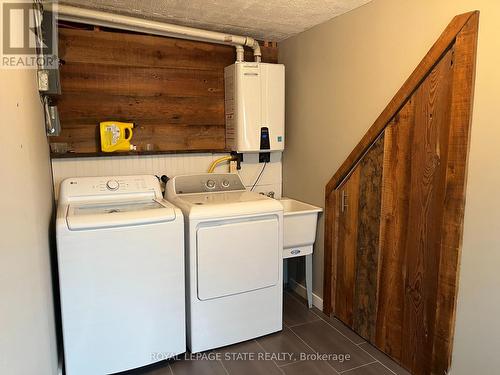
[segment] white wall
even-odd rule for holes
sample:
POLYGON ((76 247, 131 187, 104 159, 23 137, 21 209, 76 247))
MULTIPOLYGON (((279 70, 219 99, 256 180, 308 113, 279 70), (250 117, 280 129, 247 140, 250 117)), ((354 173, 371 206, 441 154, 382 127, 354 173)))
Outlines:
MULTIPOLYGON (((500 221, 500 174, 498 170, 500 162, 498 111, 500 100, 500 2, 492 0, 375 0, 368 4, 280 43, 280 62, 286 64, 287 144, 283 160, 284 194, 319 205, 324 205, 324 186, 435 41, 454 15, 475 9, 481 10, 476 86, 469 168, 462 262, 452 374, 498 374, 500 366, 498 351, 500 346, 500 221)), ((323 253, 323 223, 321 223, 319 240, 314 257, 314 291, 322 295, 323 253)))
MULTIPOLYGON (((54 185, 57 197, 60 183, 63 179, 71 177, 94 176, 131 175, 138 174, 152 174, 160 176, 164 174, 170 177, 183 174, 205 173, 213 160, 230 154, 167 154, 165 155, 143 156, 123 156, 59 159, 52 159, 54 185)), ((277 197, 281 196, 282 173, 281 152, 272 152, 271 158, 254 190, 260 192, 275 192, 277 197)), ((264 165, 258 162, 258 154, 245 154, 241 169, 238 173, 247 187, 252 187, 264 165)), ((222 163, 216 168, 216 172, 229 172, 229 163, 222 163)))
POLYGON ((53 375, 57 373, 57 358, 49 251, 49 225, 52 209, 52 187, 48 147, 44 131, 44 123, 36 83, 35 71, 4 70, 0 69, 0 110, 1 116, 0 174, 1 178, 0 215, 0 374, 25 375, 53 375))

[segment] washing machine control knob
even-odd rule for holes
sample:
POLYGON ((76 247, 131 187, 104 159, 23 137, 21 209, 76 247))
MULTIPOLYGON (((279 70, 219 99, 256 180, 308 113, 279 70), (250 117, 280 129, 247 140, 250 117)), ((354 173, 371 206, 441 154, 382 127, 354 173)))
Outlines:
POLYGON ((107 189, 113 191, 117 190, 119 187, 119 183, 115 180, 108 180, 106 184, 107 189))
POLYGON ((230 182, 228 180, 224 180, 222 181, 222 185, 224 188, 228 188, 230 186, 230 182))
POLYGON ((211 189, 215 188, 216 184, 214 180, 208 180, 206 183, 206 187, 210 189, 211 189))

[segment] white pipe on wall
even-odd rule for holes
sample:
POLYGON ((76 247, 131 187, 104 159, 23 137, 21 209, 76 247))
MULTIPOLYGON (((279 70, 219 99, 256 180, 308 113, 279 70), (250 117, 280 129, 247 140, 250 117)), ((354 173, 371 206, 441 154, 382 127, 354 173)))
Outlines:
POLYGON ((185 26, 181 26, 116 14, 64 5, 56 5, 54 10, 56 10, 59 19, 67 21, 84 23, 106 27, 121 29, 157 35, 201 41, 211 42, 235 46, 237 54, 237 61, 243 61, 243 47, 247 46, 253 49, 254 58, 256 62, 261 62, 261 52, 260 47, 257 41, 250 37, 228 34, 189 27, 185 26))
POLYGON ((237 45, 236 47, 235 45, 236 51, 236 61, 239 62, 244 61, 244 47, 239 45, 237 45))

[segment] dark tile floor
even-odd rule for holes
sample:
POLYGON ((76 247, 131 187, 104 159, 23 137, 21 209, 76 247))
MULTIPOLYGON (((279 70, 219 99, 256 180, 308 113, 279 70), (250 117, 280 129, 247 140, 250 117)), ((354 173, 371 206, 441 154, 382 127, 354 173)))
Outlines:
POLYGON ((263 375, 281 374, 290 375, 338 374, 355 375, 409 375, 409 373, 334 318, 330 318, 315 308, 309 310, 306 306, 305 301, 293 293, 285 292, 284 301, 284 331, 198 355, 198 360, 195 355, 183 359, 161 363, 153 368, 136 373, 146 375, 238 375, 242 374, 263 375))

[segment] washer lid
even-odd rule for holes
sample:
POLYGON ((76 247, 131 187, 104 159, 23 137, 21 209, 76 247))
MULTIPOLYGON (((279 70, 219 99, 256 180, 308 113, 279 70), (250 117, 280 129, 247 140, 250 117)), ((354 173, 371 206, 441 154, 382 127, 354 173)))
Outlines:
POLYGON ((155 200, 148 200, 144 201, 128 201, 101 203, 91 203, 70 205, 68 209, 66 220, 70 230, 79 230, 99 228, 126 226, 156 223, 175 220, 175 209, 165 201, 155 200))

